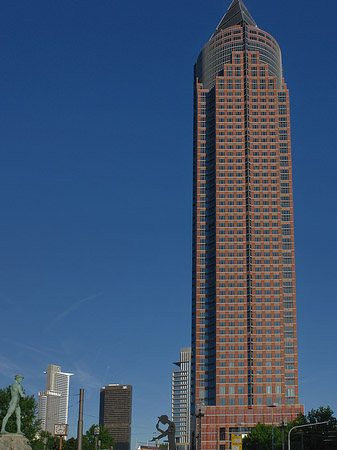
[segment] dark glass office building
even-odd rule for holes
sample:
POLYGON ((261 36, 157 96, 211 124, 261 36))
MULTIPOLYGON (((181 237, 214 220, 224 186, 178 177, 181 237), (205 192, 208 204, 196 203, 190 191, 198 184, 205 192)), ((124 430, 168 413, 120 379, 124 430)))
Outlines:
POLYGON ((298 400, 298 382, 292 178, 290 137, 289 96, 283 76, 280 47, 272 36, 259 28, 241 0, 234 0, 208 42, 202 50, 195 65, 194 106, 193 267, 192 362, 192 414, 203 408, 201 449, 230 449, 231 434, 245 432, 259 422, 269 423, 294 419, 303 409, 298 400))
POLYGON ((114 439, 114 450, 130 450, 131 436, 131 425, 132 403, 132 386, 128 385, 111 384, 100 389, 100 407, 99 422, 104 428, 108 430, 111 435, 114 439))

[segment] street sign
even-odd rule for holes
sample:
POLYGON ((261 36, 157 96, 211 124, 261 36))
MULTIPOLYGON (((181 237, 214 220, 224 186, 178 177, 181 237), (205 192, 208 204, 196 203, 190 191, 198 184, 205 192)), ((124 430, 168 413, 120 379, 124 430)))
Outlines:
POLYGON ((232 434, 232 450, 242 450, 242 435, 240 434, 232 434))

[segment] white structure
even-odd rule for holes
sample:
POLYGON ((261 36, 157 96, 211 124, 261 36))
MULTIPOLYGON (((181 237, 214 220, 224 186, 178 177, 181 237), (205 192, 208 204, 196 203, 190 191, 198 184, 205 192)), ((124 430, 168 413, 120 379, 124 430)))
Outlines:
POLYGON ((171 402, 172 414, 172 420, 175 424, 176 428, 176 442, 180 444, 185 444, 189 447, 190 437, 190 404, 191 400, 190 396, 191 376, 191 347, 180 349, 180 361, 174 363, 180 369, 172 371, 172 398, 171 402))
POLYGON ((47 366, 47 374, 46 391, 38 392, 38 418, 41 422, 41 428, 44 430, 54 434, 54 424, 67 424, 68 416, 69 385, 71 373, 63 373, 60 366, 52 365, 47 366))
POLYGON ((60 403, 61 398, 61 394, 56 392, 50 391, 43 391, 38 393, 38 419, 41 420, 41 427, 43 431, 48 431, 52 434, 54 434, 54 424, 61 423, 59 419, 60 403))

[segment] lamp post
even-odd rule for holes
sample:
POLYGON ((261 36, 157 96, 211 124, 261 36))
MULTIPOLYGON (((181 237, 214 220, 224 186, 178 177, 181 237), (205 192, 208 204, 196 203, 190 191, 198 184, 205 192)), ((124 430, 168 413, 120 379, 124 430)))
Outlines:
POLYGON ((285 416, 284 420, 280 420, 279 427, 281 428, 282 432, 282 450, 285 450, 285 447, 284 432, 287 425, 287 419, 285 416))
POLYGON ((95 440, 95 450, 97 450, 98 444, 98 437, 100 433, 100 428, 99 426, 95 426, 94 430, 95 440))
POLYGON ((197 450, 201 450, 201 419, 204 415, 204 405, 202 404, 200 404, 197 409, 197 411, 195 415, 198 420, 198 445, 197 450))
POLYGON ((323 421, 325 422, 320 422, 303 425, 295 426, 290 429, 288 433, 288 450, 291 450, 290 435, 291 433, 294 429, 307 427, 316 426, 329 423, 329 421, 323 421))
MULTIPOLYGON (((274 450, 274 431, 273 414, 273 409, 272 410, 272 450, 274 450)), ((273 403, 269 405, 266 405, 270 408, 272 408, 276 407, 279 405, 275 403, 273 403)))

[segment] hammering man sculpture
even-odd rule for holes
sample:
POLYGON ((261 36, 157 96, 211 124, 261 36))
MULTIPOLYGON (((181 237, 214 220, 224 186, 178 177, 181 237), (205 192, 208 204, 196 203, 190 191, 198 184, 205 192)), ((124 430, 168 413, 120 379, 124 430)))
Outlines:
POLYGON ((16 375, 14 384, 10 388, 11 394, 11 398, 6 416, 4 418, 2 423, 1 434, 9 433, 5 430, 7 422, 9 418, 15 411, 16 415, 17 434, 23 434, 21 431, 21 409, 19 405, 20 398, 24 398, 24 395, 21 383, 24 378, 22 375, 16 375))
POLYGON ((161 415, 161 416, 157 418, 159 419, 156 425, 156 429, 162 433, 158 436, 153 438, 152 441, 154 441, 158 439, 160 439, 166 436, 168 437, 169 446, 169 450, 176 450, 175 435, 175 423, 169 420, 167 415, 161 415), (168 424, 168 428, 166 430, 162 430, 159 426, 159 422, 165 425, 168 424))

